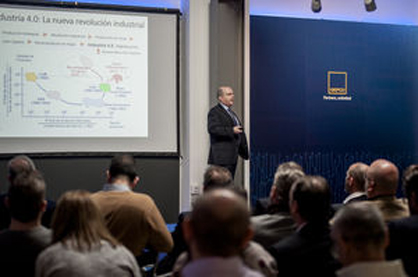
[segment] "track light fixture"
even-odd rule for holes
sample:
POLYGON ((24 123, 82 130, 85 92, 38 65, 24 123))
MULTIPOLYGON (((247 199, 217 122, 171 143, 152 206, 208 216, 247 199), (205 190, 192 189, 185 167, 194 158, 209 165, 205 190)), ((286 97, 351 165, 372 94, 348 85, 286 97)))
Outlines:
MULTIPOLYGON (((376 0, 364 0, 365 7, 367 12, 372 12, 376 10, 377 8, 375 1, 376 0)), ((311 4, 311 8, 314 13, 319 13, 321 10, 322 9, 321 0, 312 0, 311 4)))
MULTIPOLYGON (((312 11, 316 13, 319 13, 321 10, 322 9, 321 0, 312 0, 311 7, 312 11)), ((368 0, 364 0, 366 1, 368 0)))
POLYGON ((366 11, 371 12, 376 10, 377 8, 375 1, 376 0, 364 0, 366 11))

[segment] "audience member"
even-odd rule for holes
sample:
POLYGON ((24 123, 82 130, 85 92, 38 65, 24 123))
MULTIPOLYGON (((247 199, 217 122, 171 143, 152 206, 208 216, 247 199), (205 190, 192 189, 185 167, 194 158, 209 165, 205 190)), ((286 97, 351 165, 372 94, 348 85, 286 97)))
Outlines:
MULTIPOLYGON (((174 247, 158 264, 156 271, 157 274, 161 274, 171 272, 174 265, 177 259, 183 252, 188 251, 188 248, 183 236, 183 232, 182 225, 185 217, 189 215, 190 211, 181 212, 178 217, 178 221, 174 230, 172 236, 174 243, 174 247)), ((228 169, 220 166, 213 165, 208 167, 204 174, 203 189, 203 193, 204 193, 213 189, 218 188, 233 187, 233 182, 232 175, 228 169)))
MULTIPOLYGON (((182 269, 189 261, 188 248, 183 236, 183 229, 182 227, 184 219, 192 213, 190 212, 184 212, 179 215, 179 219, 173 235, 174 245, 173 249, 158 265, 156 273, 161 274, 172 271, 176 262, 174 273, 180 273, 182 269)), ((241 257, 246 265, 254 270, 262 272, 266 276, 276 276, 277 274, 275 262, 271 255, 267 252, 258 244, 251 241, 241 254, 241 257)), ((209 166, 205 172, 203 184, 203 194, 219 188, 230 189, 239 196, 247 199, 246 191, 240 186, 234 186, 232 177, 230 171, 224 167, 216 166, 209 166)))
POLYGON ((104 217, 107 226, 113 236, 124 245, 136 256, 140 256, 144 247, 150 247, 152 250, 166 252, 170 251, 173 245, 172 238, 160 213, 152 198, 147 195, 140 193, 136 193, 132 191, 137 184, 139 180, 135 167, 135 162, 132 156, 128 155, 120 155, 114 157, 107 172, 107 184, 105 184, 102 191, 95 193, 91 196, 98 206, 104 217))
POLYGON ((232 176, 230 172, 227 168, 219 166, 213 165, 208 167, 204 174, 203 187, 203 192, 206 192, 212 189, 221 188, 223 188, 233 186, 233 180, 232 176))
POLYGON ((369 200, 381 210, 385 222, 409 216, 409 213, 406 201, 396 198, 396 193, 398 185, 399 173, 397 167, 389 161, 382 159, 378 159, 371 164, 367 172, 367 195, 369 200))
POLYGON ((11 221, 9 229, 3 230, 0 234, 0 250, 1 276, 34 276, 35 272, 35 262, 39 253, 51 243, 51 232, 41 225, 41 217, 46 208, 45 193, 45 183, 41 174, 37 171, 33 171, 18 175, 13 178, 13 182, 9 187, 8 195, 5 200, 11 215, 11 221))
POLYGON ((78 276, 76 277, 91 276, 140 276, 138 265, 134 257, 130 251, 116 241, 110 234, 105 225, 101 214, 98 208, 90 197, 90 193, 86 191, 69 191, 62 195, 60 199, 52 222, 53 236, 53 245, 44 250, 39 256, 36 265, 36 276, 41 277, 53 276, 57 277, 78 276))
POLYGON ((411 216, 390 222, 388 223, 390 238, 390 243, 387 252, 387 258, 391 260, 400 258, 403 262, 406 271, 409 276, 418 276, 418 196, 418 165, 412 165, 405 170, 403 181, 405 194, 408 200, 408 203, 411 216))
POLYGON ((264 247, 267 248, 293 233, 296 229, 296 225, 289 211, 289 195, 290 189, 293 183, 306 174, 298 168, 294 167, 281 167, 279 166, 275 174, 273 183, 270 194, 270 213, 251 217, 251 221, 254 229, 254 236, 253 240, 259 243, 264 247))
POLYGON ((291 188, 289 205, 291 214, 296 223, 297 227, 296 233, 285 238, 272 246, 271 251, 276 260, 280 276, 334 276, 338 265, 331 253, 331 240, 329 234, 330 233, 328 222, 330 214, 330 191, 327 182, 324 178, 317 176, 306 176, 301 178, 293 184, 291 188))
POLYGON ((217 189, 204 194, 201 198, 196 201, 190 218, 185 220, 183 224, 184 234, 190 249, 192 261, 183 268, 181 275, 185 277, 192 276, 262 276, 261 274, 246 267, 239 256, 252 237, 252 231, 250 226, 249 213, 245 201, 235 193, 229 190, 223 189, 217 189))
MULTIPOLYGON (((17 177, 22 174, 28 174, 36 170, 35 164, 28 156, 24 155, 18 155, 11 159, 8 163, 7 168, 9 184, 12 184, 17 177)), ((7 196, 7 194, 2 194, 0 197, 0 230, 8 228, 10 224, 10 214, 4 203, 7 196)), ((47 204, 46 211, 42 214, 41 224, 49 229, 55 207, 55 202, 47 199, 47 204)))
MULTIPOLYGON (((253 216, 255 216, 265 214, 271 212, 269 208, 272 208, 274 213, 275 207, 274 203, 271 203, 271 196, 274 185, 274 183, 270 190, 270 195, 269 197, 257 199, 254 207, 252 212, 253 216)), ((299 170, 303 173, 303 169, 300 165, 293 161, 291 161, 280 164, 276 170, 276 174, 279 172, 286 170, 299 170)))
POLYGON ((337 254, 343 268, 336 273, 340 277, 400 277, 406 276, 400 260, 394 261, 385 261, 385 251, 388 241, 388 236, 386 227, 381 213, 377 207, 367 202, 361 202, 348 205, 339 210, 336 214, 332 228, 332 237, 336 246, 337 254))
POLYGON ((367 200, 366 187, 367 171, 369 166, 360 162, 358 162, 351 165, 348 169, 346 173, 345 186, 345 190, 349 195, 344 199, 343 203, 344 205, 355 202, 367 200))

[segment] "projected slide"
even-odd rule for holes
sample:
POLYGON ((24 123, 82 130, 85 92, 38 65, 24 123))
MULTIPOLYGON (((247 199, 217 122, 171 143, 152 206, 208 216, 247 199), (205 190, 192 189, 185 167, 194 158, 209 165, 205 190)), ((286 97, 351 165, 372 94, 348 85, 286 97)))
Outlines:
POLYGON ((147 17, 110 14, 58 11, 44 11, 29 9, 0 7, 0 72, 1 76, 0 109, 0 137, 148 137, 148 24, 147 17))

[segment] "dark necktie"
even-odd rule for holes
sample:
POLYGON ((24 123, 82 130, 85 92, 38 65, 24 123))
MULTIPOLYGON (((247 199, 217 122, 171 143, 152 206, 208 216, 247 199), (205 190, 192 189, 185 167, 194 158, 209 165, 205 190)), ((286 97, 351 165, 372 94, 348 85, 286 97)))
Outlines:
POLYGON ((232 110, 228 108, 227 110, 229 114, 233 120, 234 124, 234 126, 236 126, 240 125, 238 120, 236 116, 235 115, 235 114, 232 110))

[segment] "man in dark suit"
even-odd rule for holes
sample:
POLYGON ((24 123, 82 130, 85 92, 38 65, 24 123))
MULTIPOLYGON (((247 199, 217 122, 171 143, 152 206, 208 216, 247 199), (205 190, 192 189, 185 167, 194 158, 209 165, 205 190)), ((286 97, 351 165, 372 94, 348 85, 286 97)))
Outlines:
POLYGON ((245 159, 249 159, 249 154, 247 140, 240 121, 236 114, 231 109, 234 102, 234 93, 231 87, 223 86, 218 89, 218 98, 219 104, 211 109, 208 114, 208 131, 210 135, 210 149, 208 161, 209 164, 225 167, 230 171, 234 178, 238 156, 238 155, 245 159))
POLYGON ((327 182, 324 178, 317 176, 306 176, 301 178, 293 184, 291 188, 289 205, 291 214, 297 226, 296 233, 287 237, 275 244, 270 249, 271 253, 276 260, 280 276, 290 276, 294 277, 305 276, 335 276, 335 270, 339 268, 338 263, 332 256, 331 251, 332 242, 330 236, 330 229, 328 224, 330 209, 330 191, 327 182))
POLYGON ((410 165, 405 171, 403 180, 405 192, 408 199, 409 208, 411 215, 408 217, 390 222, 388 225, 390 237, 390 243, 387 249, 387 259, 391 260, 396 259, 402 259, 406 271, 409 276, 418 276, 418 240, 417 236, 418 232, 418 165, 410 165))

